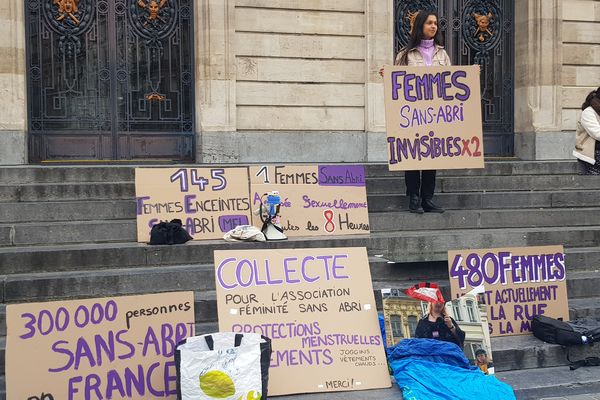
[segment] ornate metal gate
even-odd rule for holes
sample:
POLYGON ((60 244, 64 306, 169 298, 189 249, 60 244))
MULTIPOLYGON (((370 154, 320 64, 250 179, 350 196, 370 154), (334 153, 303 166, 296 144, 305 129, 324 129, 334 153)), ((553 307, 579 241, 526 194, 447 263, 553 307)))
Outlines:
POLYGON ((194 59, 193 0, 26 0, 29 133, 30 161, 35 162, 58 160, 138 160, 151 159, 181 161, 194 161, 194 59))
POLYGON ((461 65, 480 64, 482 68, 481 78, 483 125, 486 154, 496 156, 512 156, 514 143, 514 29, 513 24, 514 0, 395 0, 395 48, 396 52, 406 44, 409 36, 411 15, 420 10, 436 10, 439 16, 439 25, 444 35, 446 49, 454 64, 461 65))

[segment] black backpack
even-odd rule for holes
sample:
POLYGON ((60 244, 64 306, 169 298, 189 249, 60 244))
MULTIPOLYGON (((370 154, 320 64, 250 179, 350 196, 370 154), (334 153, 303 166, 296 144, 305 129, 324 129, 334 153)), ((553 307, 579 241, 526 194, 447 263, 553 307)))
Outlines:
POLYGON ((582 366, 600 366, 600 357, 588 357, 582 360, 576 361, 572 361, 569 356, 569 346, 594 345, 594 343, 600 341, 600 321, 590 319, 567 322, 559 320, 542 315, 538 315, 533 317, 532 325, 531 325, 534 336, 543 341, 548 343, 561 345, 567 347, 567 359, 570 363, 570 369, 574 370, 582 366))
POLYGON ((532 329, 534 336, 543 341, 548 343, 566 346, 573 345, 580 345, 584 344, 582 337, 582 333, 575 331, 569 323, 542 315, 538 315, 533 317, 532 325, 532 329))
POLYGON ((174 219, 170 222, 160 222, 152 227, 150 235, 150 245, 165 245, 182 244, 193 239, 183 227, 181 219, 174 219))

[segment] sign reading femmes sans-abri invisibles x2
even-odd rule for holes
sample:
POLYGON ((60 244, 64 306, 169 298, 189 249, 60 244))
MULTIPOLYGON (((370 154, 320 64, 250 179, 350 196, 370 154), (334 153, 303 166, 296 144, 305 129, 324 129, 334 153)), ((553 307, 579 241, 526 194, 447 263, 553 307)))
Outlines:
POLYGON ((273 349, 269 374, 269 395, 356 390, 389 387, 390 380, 376 311, 366 248, 343 248, 327 249, 308 249, 254 250, 214 251, 219 323, 220 331, 255 332, 271 338, 273 349))
POLYGON ((384 72, 385 107, 387 138, 388 163, 390 170, 418 170, 484 168, 484 158, 480 90, 480 75, 479 66, 436 67, 415 67, 387 66, 384 72))
POLYGON ((508 248, 448 251, 448 260, 452 297, 457 298, 477 288, 484 287, 479 299, 487 304, 490 332, 491 336, 517 335, 531 333, 531 320, 536 315, 546 315, 553 318, 563 318, 568 321, 569 315, 564 251, 562 246, 547 246, 541 247, 508 248))

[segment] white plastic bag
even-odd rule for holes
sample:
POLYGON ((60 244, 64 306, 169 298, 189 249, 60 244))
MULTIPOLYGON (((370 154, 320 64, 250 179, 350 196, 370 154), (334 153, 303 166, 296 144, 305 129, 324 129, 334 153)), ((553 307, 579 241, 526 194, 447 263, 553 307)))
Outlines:
POLYGON ((266 241, 265 237, 261 230, 254 226, 250 225, 240 225, 226 233, 223 238, 227 241, 266 241))
POLYGON ((260 400, 262 388, 261 361, 261 355, 260 344, 262 340, 261 336, 257 334, 214 333, 216 334, 197 336, 186 339, 185 343, 178 345, 179 394, 178 398, 185 400, 212 400, 216 399, 233 400, 260 400))

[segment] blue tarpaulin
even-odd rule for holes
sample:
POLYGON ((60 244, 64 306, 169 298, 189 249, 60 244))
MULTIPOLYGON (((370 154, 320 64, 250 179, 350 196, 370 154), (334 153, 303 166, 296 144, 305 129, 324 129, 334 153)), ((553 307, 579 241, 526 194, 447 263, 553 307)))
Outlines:
POLYGON ((388 349, 388 358, 395 378, 402 391, 404 400, 514 400, 515 396, 511 387, 492 376, 485 375, 475 366, 471 365, 461 349, 453 343, 430 339, 407 339, 388 349))

